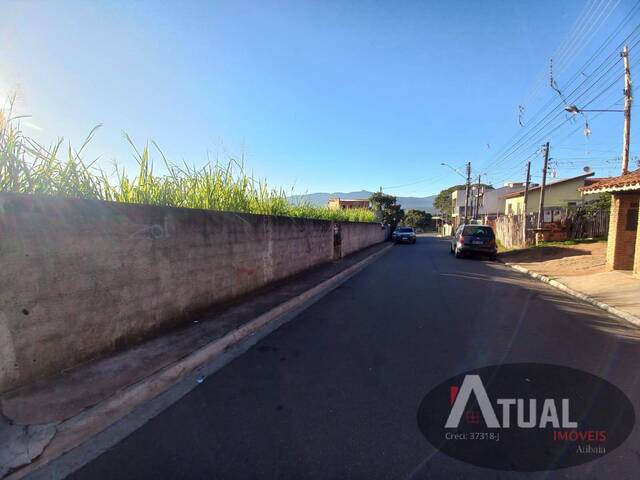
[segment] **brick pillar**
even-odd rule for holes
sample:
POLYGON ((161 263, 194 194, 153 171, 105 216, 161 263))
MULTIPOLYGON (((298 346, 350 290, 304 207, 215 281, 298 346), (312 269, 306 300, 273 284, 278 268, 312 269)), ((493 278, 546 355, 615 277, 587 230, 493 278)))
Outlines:
POLYGON ((636 218, 637 216, 638 201, 640 200, 640 194, 630 193, 613 193, 612 196, 610 222, 609 228, 606 265, 608 270, 632 270, 634 267, 634 254, 636 250, 637 234, 637 225, 633 225, 630 216, 633 213, 636 218))
POLYGON ((635 254, 634 267, 633 271, 635 277, 640 278, 640 210, 639 208, 638 217, 638 227, 636 231, 636 237, 635 254))

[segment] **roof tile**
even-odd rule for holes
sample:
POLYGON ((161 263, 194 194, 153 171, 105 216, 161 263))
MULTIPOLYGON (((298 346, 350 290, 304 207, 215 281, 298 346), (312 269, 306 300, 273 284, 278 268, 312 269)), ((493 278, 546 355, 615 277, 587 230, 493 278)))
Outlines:
POLYGON ((589 194, 591 193, 606 192, 628 190, 640 190, 640 169, 639 169, 617 177, 605 179, 595 183, 586 186, 579 189, 582 193, 589 194))

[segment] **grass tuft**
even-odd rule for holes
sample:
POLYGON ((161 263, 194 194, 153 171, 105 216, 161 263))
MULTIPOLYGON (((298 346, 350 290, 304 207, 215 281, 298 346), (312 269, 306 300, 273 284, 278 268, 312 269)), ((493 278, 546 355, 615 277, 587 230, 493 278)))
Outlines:
POLYGON ((133 150, 138 166, 134 175, 130 175, 121 165, 115 164, 115 174, 110 175, 95 165, 96 161, 86 163, 83 159, 83 152, 95 135, 100 125, 92 129, 79 149, 75 150, 60 139, 49 147, 44 147, 23 133, 20 127, 20 117, 13 116, 13 101, 9 101, 9 107, 0 111, 0 192, 9 192, 50 195, 131 203, 193 208, 340 221, 375 222, 375 215, 370 209, 331 210, 302 201, 295 204, 289 203, 285 190, 269 187, 265 179, 257 179, 247 173, 243 162, 230 157, 226 163, 208 163, 201 167, 175 164, 168 160, 156 143, 152 142, 153 150, 161 157, 168 174, 156 176, 148 142, 141 150, 126 133, 125 138, 133 150))

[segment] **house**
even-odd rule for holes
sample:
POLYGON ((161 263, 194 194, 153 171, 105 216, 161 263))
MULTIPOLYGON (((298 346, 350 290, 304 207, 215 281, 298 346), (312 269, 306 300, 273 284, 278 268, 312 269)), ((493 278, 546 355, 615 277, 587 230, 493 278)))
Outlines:
MULTIPOLYGON (((503 196, 524 189, 524 182, 507 182, 504 186, 494 189, 489 189, 481 188, 480 196, 478 200, 478 212, 475 212, 477 193, 476 187, 473 184, 469 196, 469 218, 476 216, 479 218, 483 217, 486 222, 486 218, 494 218, 501 214, 505 213, 503 196)), ((466 190, 463 189, 452 192, 452 215, 454 225, 458 225, 460 221, 464 218, 465 200, 466 190)))
POLYGON ((370 204, 369 199, 349 199, 333 198, 329 198, 327 205, 329 209, 337 210, 340 209, 365 208, 369 208, 370 204))
MULTIPOLYGON (((459 189, 461 190, 456 190, 451 193, 451 202, 452 206, 451 213, 452 224, 455 226, 459 225, 461 220, 465 217, 465 207, 466 189, 459 189)), ((471 198, 471 196, 468 197, 471 198)))
POLYGON ((603 180, 581 188, 581 193, 585 195, 604 193, 611 193, 611 208, 607 248, 606 265, 609 270, 632 270, 634 275, 640 278, 640 211, 639 207, 640 197, 640 169, 623 175, 603 180))
POLYGON ((525 186, 524 182, 508 182, 502 187, 494 189, 485 189, 482 193, 480 199, 480 204, 479 215, 482 216, 494 218, 501 214, 505 214, 505 203, 503 197, 510 194, 523 190, 525 186))
MULTIPOLYGON (((594 173, 592 172, 570 178, 547 183, 544 190, 544 217, 543 221, 548 222, 559 220, 567 209, 582 204, 583 198, 579 189, 589 185, 601 179, 591 179, 594 173)), ((524 205, 524 188, 517 191, 503 196, 502 198, 505 203, 504 212, 509 215, 518 215, 523 213, 524 205)), ((533 213, 538 212, 539 208, 541 185, 530 187, 528 194, 527 205, 527 213, 533 213)))

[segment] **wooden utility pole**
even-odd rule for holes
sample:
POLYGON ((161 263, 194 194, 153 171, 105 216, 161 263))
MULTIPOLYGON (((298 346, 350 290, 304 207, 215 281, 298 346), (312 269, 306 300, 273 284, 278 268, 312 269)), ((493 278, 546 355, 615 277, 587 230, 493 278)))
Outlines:
POLYGON ((473 217, 477 219, 479 218, 479 211, 480 191, 480 187, 481 175, 479 175, 478 178, 476 189, 475 210, 473 217))
POLYGON ((540 191, 539 212, 537 224, 537 228, 540 229, 542 226, 544 215, 544 197, 547 171, 548 167, 549 149, 549 141, 544 146, 544 161, 542 173, 542 179, 540 191))
POLYGON ((530 182, 530 168, 531 164, 530 160, 527 164, 527 170, 525 186, 523 201, 523 215, 522 219, 523 227, 523 246, 526 246, 526 238, 527 224, 526 226, 527 215, 528 197, 530 182))
POLYGON ((467 223, 468 219, 468 215, 469 199, 471 183, 471 162, 468 162, 466 166, 467 181, 466 182, 465 203, 464 218, 464 222, 467 223))
POLYGON ((627 46, 625 46, 621 55, 623 59, 624 66, 625 80, 624 94, 625 98, 624 105, 624 119, 623 142, 623 149, 621 174, 624 175, 628 173, 629 159, 630 135, 630 124, 632 100, 632 86, 629 62, 629 51, 627 46))

